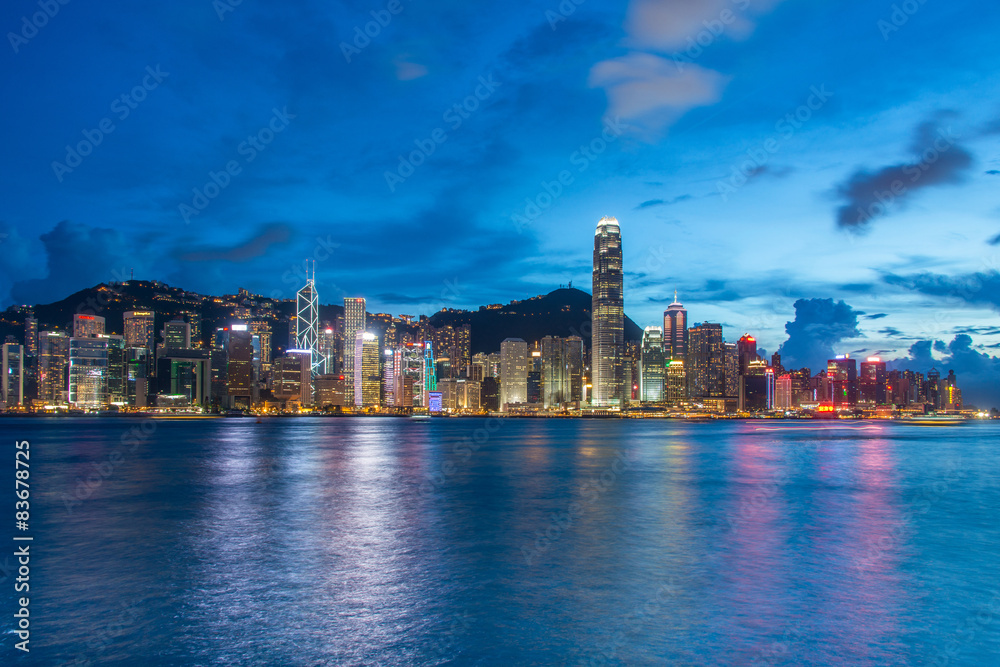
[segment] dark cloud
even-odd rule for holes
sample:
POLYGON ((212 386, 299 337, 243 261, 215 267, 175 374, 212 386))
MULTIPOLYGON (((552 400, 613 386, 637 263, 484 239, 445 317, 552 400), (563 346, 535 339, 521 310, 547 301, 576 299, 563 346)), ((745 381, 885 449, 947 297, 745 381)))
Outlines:
POLYGON ((917 192, 932 186, 958 184, 965 180, 973 163, 973 156, 958 143, 959 137, 948 128, 942 128, 939 123, 947 115, 941 114, 937 120, 924 122, 917 128, 910 148, 915 157, 913 161, 886 166, 873 171, 861 168, 837 187, 837 194, 844 202, 837 211, 836 216, 838 227, 862 233, 874 219, 888 215, 893 205, 903 209, 917 192))
POLYGON ((692 199, 691 194, 684 194, 668 200, 658 199, 654 199, 643 202, 636 207, 635 210, 640 210, 657 206, 666 205, 670 205, 685 201, 692 199))
POLYGON ((1000 170, 990 170, 986 171, 986 174, 991 175, 1000 175, 1000 170))
POLYGON ((782 357, 784 366, 790 367, 808 367, 814 370, 825 366, 827 361, 835 356, 835 346, 844 340, 859 337, 861 333, 858 328, 859 313, 843 301, 835 302, 831 299, 814 299, 798 299, 795 304, 795 321, 787 323, 785 329, 789 337, 778 350, 782 357))
POLYGON ((220 246, 214 247, 209 247, 179 254, 178 259, 187 262, 207 262, 224 261, 241 263, 264 255, 272 246, 287 243, 291 235, 290 227, 285 224, 279 223, 265 226, 253 237, 246 241, 231 247, 220 246))
POLYGON ((877 320, 882 319, 889 316, 885 313, 877 313, 870 315, 865 315, 864 318, 870 320, 877 320))
POLYGON ((908 357, 891 361, 890 367, 900 369, 909 369, 925 373, 933 367, 938 369, 944 377, 951 370, 955 371, 959 387, 962 391, 964 403, 981 407, 1000 407, 1000 358, 975 350, 972 337, 966 334, 959 334, 950 342, 922 340, 910 346, 908 357), (941 359, 934 359, 931 353, 932 349, 944 354, 941 359))
POLYGON ((988 245, 1000 245, 1000 234, 999 234, 988 240, 988 245))
POLYGON ((866 293, 872 291, 873 285, 869 283, 850 283, 839 286, 842 291, 855 292, 859 292, 866 293))
POLYGON ((387 292, 376 295, 379 300, 386 303, 397 304, 413 304, 411 305, 430 303, 436 298, 430 295, 420 296, 411 296, 398 293, 387 292))
POLYGON ((107 228, 97 228, 64 220, 57 224, 55 228, 39 237, 45 252, 47 273, 46 277, 15 282, 10 290, 14 302, 34 304, 53 302, 64 298, 75 290, 115 280, 127 279, 130 268, 142 269, 148 255, 147 249, 139 247, 137 242, 127 240, 121 231, 107 228))
POLYGON ((945 297, 942 306, 957 306, 966 303, 976 305, 988 305, 1000 310, 1000 273, 994 271, 980 272, 958 276, 946 276, 928 273, 922 273, 905 276, 887 274, 882 278, 886 283, 906 288, 932 296, 945 297))
POLYGON ((953 328, 953 333, 958 334, 992 335, 1000 335, 1000 326, 963 326, 953 328))

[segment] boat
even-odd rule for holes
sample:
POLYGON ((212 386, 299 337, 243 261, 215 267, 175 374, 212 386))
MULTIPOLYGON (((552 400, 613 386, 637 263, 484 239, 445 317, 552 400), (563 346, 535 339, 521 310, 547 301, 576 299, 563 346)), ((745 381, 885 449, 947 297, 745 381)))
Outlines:
POLYGON ((914 415, 901 419, 898 423, 913 425, 928 426, 949 426, 962 425, 966 424, 968 420, 961 415, 931 413, 924 415, 914 415))
POLYGON ((409 419, 418 422, 425 422, 430 420, 431 416, 428 414, 414 414, 409 417, 409 419))

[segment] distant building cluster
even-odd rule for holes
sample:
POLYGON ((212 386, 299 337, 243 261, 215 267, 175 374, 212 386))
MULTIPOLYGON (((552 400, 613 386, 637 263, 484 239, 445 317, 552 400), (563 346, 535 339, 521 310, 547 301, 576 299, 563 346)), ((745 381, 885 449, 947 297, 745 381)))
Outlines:
MULTIPOLYGON (((369 314, 364 297, 344 298, 343 314, 324 319, 313 269, 293 301, 278 302, 241 290, 235 296, 207 297, 147 282, 155 308, 124 311, 120 333, 109 333, 105 316, 78 311, 64 329, 39 330, 39 321, 30 307, 14 308, 23 318, 23 341, 9 335, 0 358, 0 409, 263 411, 414 412, 541 414, 781 414, 791 411, 872 414, 901 409, 961 411, 963 399, 954 373, 889 371, 881 359, 871 356, 860 363, 846 354, 830 360, 822 370, 784 368, 779 354, 763 359, 751 334, 727 343, 721 324, 705 322, 690 326, 687 311, 675 293, 660 322, 645 328, 640 342, 626 340, 621 226, 615 218, 605 216, 596 225, 593 253, 593 288, 589 331, 566 337, 548 335, 534 341, 507 337, 496 352, 471 354, 470 324, 433 326, 427 316, 369 314)), ((113 289, 101 285, 109 303, 122 300, 113 289)), ((501 310, 500 304, 490 304, 479 311, 501 310)))

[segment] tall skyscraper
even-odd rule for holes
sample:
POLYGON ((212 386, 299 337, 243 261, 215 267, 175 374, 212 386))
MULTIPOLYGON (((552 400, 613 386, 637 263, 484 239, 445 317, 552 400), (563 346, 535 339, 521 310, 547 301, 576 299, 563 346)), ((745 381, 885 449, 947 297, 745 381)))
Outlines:
POLYGON ((827 376, 830 394, 828 400, 832 401, 836 409, 851 409, 857 406, 857 367, 856 360, 846 355, 840 355, 833 359, 828 361, 827 376))
POLYGON ((226 371, 227 383, 228 407, 249 409, 253 404, 255 381, 253 364, 254 358, 253 336, 246 324, 235 324, 229 327, 227 345, 226 349, 228 362, 226 371))
POLYGON ((363 332, 366 328, 366 302, 364 298, 344 298, 344 325, 342 330, 344 351, 343 356, 343 374, 345 378, 345 384, 352 396, 355 387, 354 370, 357 337, 358 331, 363 332))
POLYGON ((354 406, 359 407, 378 407, 381 401, 380 350, 378 337, 374 334, 360 330, 356 335, 354 362, 354 406))
POLYGON ((666 368, 664 330, 656 326, 650 326, 645 329, 642 342, 640 372, 640 400, 645 403, 658 403, 664 401, 664 385, 666 368))
POLYGON ((33 357, 37 357, 38 353, 38 320, 33 317, 26 317, 24 321, 26 355, 33 357))
POLYGON ((129 311, 124 313, 124 334, 126 347, 145 347, 151 354, 155 349, 155 314, 151 311, 129 311))
POLYGON ((726 347, 723 338, 722 325, 713 323, 705 323, 689 329, 688 365, 687 372, 691 398, 724 398, 726 389, 726 375, 725 371, 726 347))
POLYGON ((66 400, 67 380, 66 374, 69 352, 69 338, 64 332, 44 331, 39 333, 38 380, 38 397, 44 404, 55 405, 64 404, 66 400))
POLYGON ((124 337, 116 335, 106 335, 102 337, 107 340, 108 348, 107 383, 108 403, 118 405, 126 405, 128 396, 127 391, 127 358, 124 337))
POLYGON ((500 401, 500 408, 506 411, 508 404, 527 403, 528 346, 526 342, 519 338, 508 338, 501 342, 500 401))
POLYGON ((572 403, 582 400, 582 338, 575 336, 564 338, 547 336, 541 340, 540 349, 541 375, 541 401, 546 409, 553 407, 557 408, 566 403, 572 403))
POLYGON ((867 407, 885 406, 888 402, 886 363, 878 357, 870 357, 860 364, 859 393, 859 402, 867 407))
POLYGON ((663 340, 664 352, 668 360, 677 360, 686 361, 688 343, 687 312, 677 298, 676 290, 674 296, 674 302, 670 304, 664 313, 663 324, 663 340))
POLYGON ((82 409, 102 409, 108 404, 107 383, 108 343, 107 338, 95 337, 72 337, 69 342, 69 372, 68 395, 70 404, 82 409))
POLYGON ((15 343, 4 343, 0 352, 0 406, 8 409, 24 405, 25 353, 25 347, 15 343))
POLYGON ((668 403, 675 406, 683 402, 686 397, 688 389, 687 375, 685 366, 685 362, 678 360, 673 360, 668 362, 665 379, 665 397, 668 403))
POLYGON ((623 275, 621 232, 618 221, 612 217, 604 217, 598 223, 594 239, 592 305, 592 342, 591 365, 593 392, 593 405, 601 408, 626 403, 623 363, 625 337, 624 332, 623 275))
POLYGON ((105 318, 100 316, 81 314, 74 314, 73 319, 73 337, 78 338, 98 336, 105 333, 105 318))
POLYGON ((310 364, 312 375, 325 371, 325 363, 319 347, 319 310, 318 295, 315 285, 315 261, 314 264, 312 277, 307 277, 306 283, 296 294, 296 347, 301 350, 309 350, 311 358, 310 364))

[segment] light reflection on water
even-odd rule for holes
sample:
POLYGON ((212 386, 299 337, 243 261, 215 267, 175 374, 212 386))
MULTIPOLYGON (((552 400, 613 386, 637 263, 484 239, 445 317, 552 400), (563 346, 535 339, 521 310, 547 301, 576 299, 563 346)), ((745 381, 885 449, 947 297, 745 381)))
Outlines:
MULTIPOLYGON (((5 420, 3 430, 32 441, 33 514, 37 556, 32 562, 33 652, 37 665, 86 658, 97 664, 130 664, 139 656, 150 664, 508 664, 513 662, 609 664, 918 664, 958 650, 949 664, 993 664, 1000 660, 1000 596, 994 608, 997 622, 979 620, 974 633, 958 631, 1000 592, 1000 471, 996 424, 930 430, 894 425, 711 423, 581 420, 435 420, 425 425, 398 419, 165 421, 70 513, 62 499, 118 446, 130 420, 5 420)), ((4 604, 13 605, 11 587, 3 587, 4 604)))

